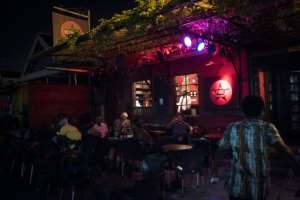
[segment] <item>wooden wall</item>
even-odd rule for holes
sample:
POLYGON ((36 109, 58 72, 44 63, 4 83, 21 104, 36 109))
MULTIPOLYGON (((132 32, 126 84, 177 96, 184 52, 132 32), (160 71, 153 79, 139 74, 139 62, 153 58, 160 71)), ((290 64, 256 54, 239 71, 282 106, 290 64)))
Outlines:
POLYGON ((56 117, 59 113, 63 113, 69 116, 77 118, 82 114, 90 112, 90 88, 82 86, 58 85, 29 85, 29 106, 28 110, 29 116, 29 121, 30 127, 35 128, 40 128, 49 125, 56 117))

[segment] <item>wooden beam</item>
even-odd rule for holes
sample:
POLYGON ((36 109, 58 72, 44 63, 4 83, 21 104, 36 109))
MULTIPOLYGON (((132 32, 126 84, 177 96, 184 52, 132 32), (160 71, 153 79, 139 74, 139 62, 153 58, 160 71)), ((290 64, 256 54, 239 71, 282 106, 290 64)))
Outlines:
POLYGON ((45 69, 46 70, 42 70, 35 72, 31 73, 20 78, 17 82, 23 82, 37 79, 45 77, 56 74, 61 73, 58 71, 49 70, 45 69))
POLYGON ((66 9, 60 7, 54 6, 53 9, 56 10, 67 13, 77 16, 85 18, 87 18, 88 20, 89 16, 90 15, 86 15, 76 12, 66 9))

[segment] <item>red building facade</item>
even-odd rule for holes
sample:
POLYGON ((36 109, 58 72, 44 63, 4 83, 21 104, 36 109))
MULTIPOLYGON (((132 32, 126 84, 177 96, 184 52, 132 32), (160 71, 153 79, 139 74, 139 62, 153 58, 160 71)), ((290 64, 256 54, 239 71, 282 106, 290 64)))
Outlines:
POLYGON ((103 99, 101 101, 105 107, 106 119, 111 122, 118 117, 120 113, 125 111, 129 113, 131 118, 142 117, 147 123, 164 126, 178 112, 183 113, 187 120, 194 126, 198 126, 203 127, 209 130, 223 129, 227 124, 242 117, 239 110, 242 97, 249 94, 248 68, 246 51, 223 46, 212 52, 205 50, 202 52, 198 52, 194 49, 180 57, 166 58, 159 58, 157 54, 155 60, 150 63, 137 66, 131 63, 139 63, 140 56, 130 56, 123 58, 122 73, 118 73, 114 75, 109 79, 105 79, 99 78, 99 85, 106 85, 101 91, 105 90, 105 95, 100 95, 103 99))

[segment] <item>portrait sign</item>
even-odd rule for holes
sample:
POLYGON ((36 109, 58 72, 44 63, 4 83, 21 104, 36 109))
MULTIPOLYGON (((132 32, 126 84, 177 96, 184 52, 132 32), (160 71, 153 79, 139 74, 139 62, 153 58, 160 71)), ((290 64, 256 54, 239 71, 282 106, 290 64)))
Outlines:
POLYGON ((61 26, 61 36, 64 38, 69 36, 70 35, 74 34, 74 32, 79 32, 82 36, 83 32, 80 26, 77 22, 69 20, 70 21, 65 21, 61 26))
POLYGON ((223 106, 228 104, 232 98, 233 92, 232 88, 229 82, 225 80, 218 80, 214 82, 213 83, 210 88, 209 93, 210 100, 214 103, 213 104, 220 106, 223 106))

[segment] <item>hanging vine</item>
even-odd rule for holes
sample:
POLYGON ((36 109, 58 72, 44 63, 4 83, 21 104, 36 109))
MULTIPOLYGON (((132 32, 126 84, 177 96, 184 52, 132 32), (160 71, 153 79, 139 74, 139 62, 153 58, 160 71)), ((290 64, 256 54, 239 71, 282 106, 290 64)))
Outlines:
POLYGON ((155 30, 160 30, 164 29, 168 27, 176 26, 178 22, 197 14, 203 13, 207 11, 212 9, 213 7, 207 0, 201 1, 176 0, 136 0, 137 5, 134 9, 124 11, 120 14, 116 14, 110 19, 103 19, 99 20, 99 25, 91 32, 91 36, 96 43, 99 48, 104 47, 112 43, 122 39, 126 39, 137 36, 142 35, 148 32, 155 30), (177 4, 179 6, 176 8, 177 4), (171 9, 171 12, 168 11, 171 9))
POLYGON ((58 41, 58 44, 62 44, 66 43, 67 45, 70 49, 74 49, 76 48, 76 44, 78 40, 81 35, 81 32, 78 30, 75 29, 71 31, 73 33, 66 35, 68 36, 58 41))
MULTIPOLYGON (((271 13, 269 18, 282 17, 300 11, 300 6, 297 0, 267 0, 263 1, 259 0, 135 0, 137 6, 133 8, 114 15, 109 19, 100 19, 97 27, 90 32, 89 34, 95 48, 101 51, 108 47, 112 46, 123 40, 129 40, 136 37, 150 34, 155 31, 163 30, 168 28, 175 27, 182 23, 190 20, 194 17, 201 16, 212 12, 214 15, 238 20, 241 25, 250 27, 254 30, 261 28, 259 27, 255 27, 254 24, 260 24, 264 21, 266 12, 271 13), (287 5, 283 10, 282 5, 287 5), (267 9, 265 7, 274 9, 275 10, 267 9)), ((77 42, 80 35, 78 32, 74 32, 74 34, 70 35, 65 41, 71 49, 76 48, 77 42)), ((270 24, 275 26, 279 30, 288 30, 289 28, 286 21, 282 19, 275 21, 270 20, 270 24)), ((230 36, 230 32, 226 35, 230 36)), ((234 37, 237 35, 233 33, 234 37)))

